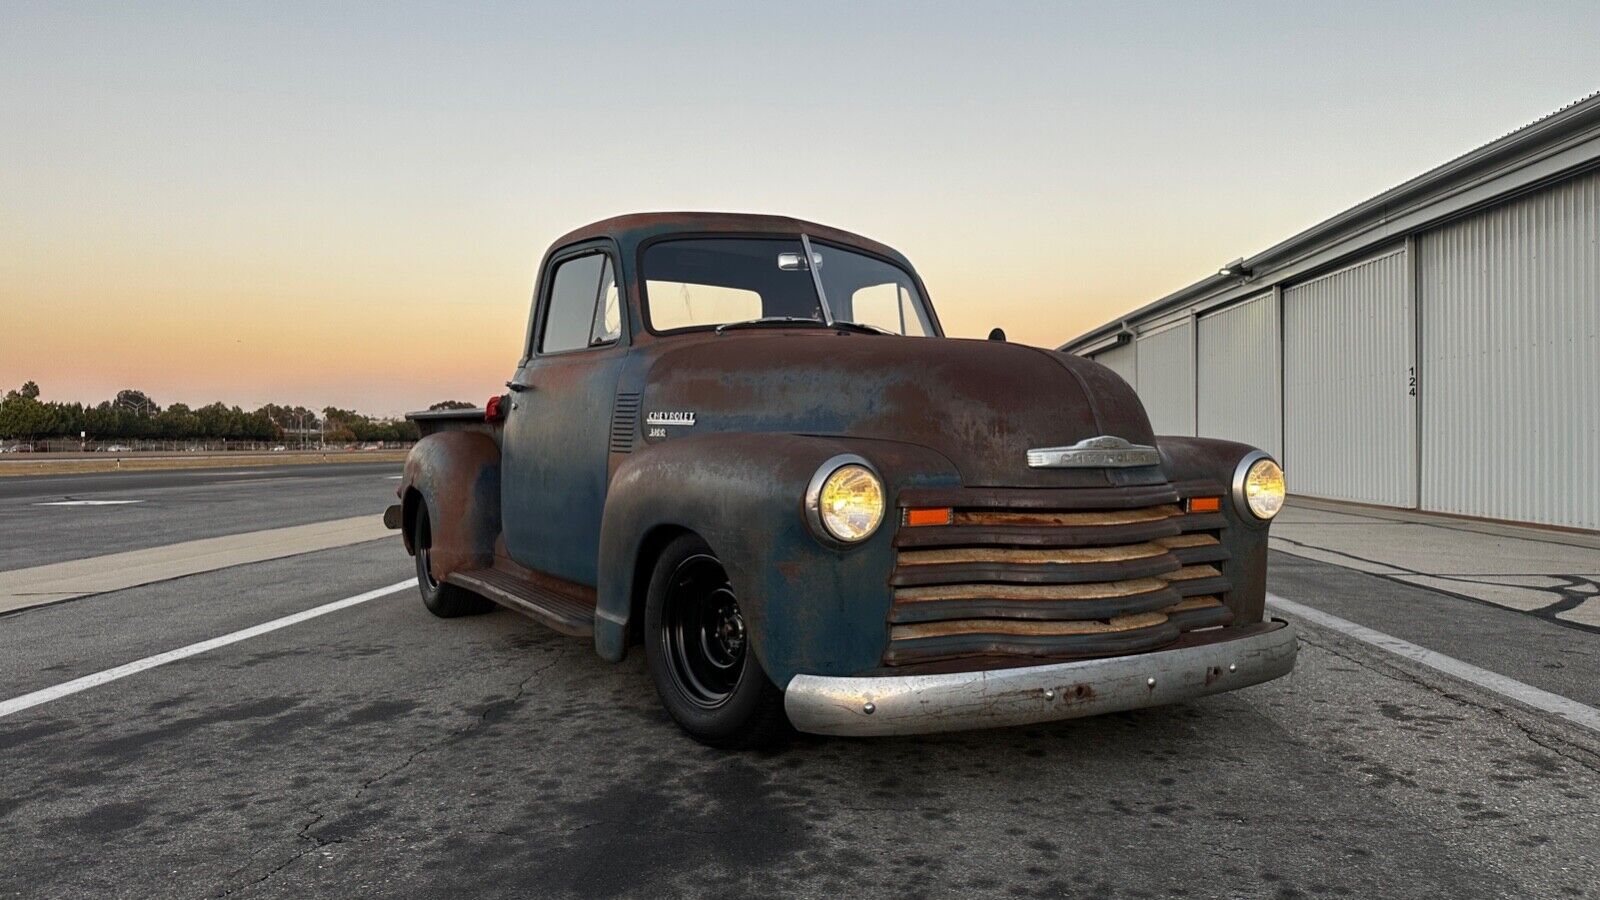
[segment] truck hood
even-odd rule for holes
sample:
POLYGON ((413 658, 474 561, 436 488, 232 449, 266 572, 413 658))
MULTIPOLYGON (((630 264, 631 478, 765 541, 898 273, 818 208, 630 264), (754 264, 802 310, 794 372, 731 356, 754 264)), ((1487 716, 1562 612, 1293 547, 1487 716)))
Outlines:
POLYGON ((900 441, 926 447, 949 458, 968 486, 1100 486, 1161 481, 1159 470, 1030 469, 1026 456, 1028 449, 1071 445, 1086 438, 1110 434, 1138 444, 1154 445, 1150 423, 1134 391, 1110 369, 1076 356, 998 341, 914 338, 820 331, 730 332, 673 348, 654 361, 641 402, 644 411, 694 413, 693 434, 721 431, 794 433, 900 441))

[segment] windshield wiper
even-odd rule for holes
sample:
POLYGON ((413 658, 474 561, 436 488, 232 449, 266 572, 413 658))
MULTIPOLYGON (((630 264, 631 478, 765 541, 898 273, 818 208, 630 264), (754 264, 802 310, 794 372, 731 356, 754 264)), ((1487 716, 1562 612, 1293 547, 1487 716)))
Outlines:
POLYGON ((862 333, 890 335, 894 337, 897 333, 877 326, 845 320, 835 320, 831 323, 831 327, 858 331, 862 333))
POLYGON ((726 330, 750 327, 759 327, 771 325, 798 325, 803 324, 821 327, 827 327, 826 323, 815 318, 786 316, 766 316, 747 320, 725 323, 716 326, 715 332, 719 334, 726 330))

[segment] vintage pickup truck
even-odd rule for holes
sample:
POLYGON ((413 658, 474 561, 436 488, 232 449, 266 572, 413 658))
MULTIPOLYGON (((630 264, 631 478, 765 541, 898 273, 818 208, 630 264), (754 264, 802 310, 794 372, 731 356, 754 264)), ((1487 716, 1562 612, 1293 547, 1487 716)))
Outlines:
POLYGON ((764 743, 788 728, 831 735, 884 735, 1022 724, 1163 704, 1260 683, 1291 671, 1298 648, 1293 628, 1264 616, 1268 524, 1285 498, 1281 469, 1260 449, 1224 441, 1155 435, 1135 392, 1111 370, 1079 357, 1003 341, 945 338, 916 271, 892 248, 845 231, 783 217, 667 212, 609 218, 561 237, 543 259, 522 357, 504 393, 479 410, 412 414, 424 436, 410 453, 387 524, 402 531, 427 609, 444 618, 509 606, 564 634, 591 638, 600 657, 617 662, 637 643, 668 714, 698 740, 728 748, 764 743))

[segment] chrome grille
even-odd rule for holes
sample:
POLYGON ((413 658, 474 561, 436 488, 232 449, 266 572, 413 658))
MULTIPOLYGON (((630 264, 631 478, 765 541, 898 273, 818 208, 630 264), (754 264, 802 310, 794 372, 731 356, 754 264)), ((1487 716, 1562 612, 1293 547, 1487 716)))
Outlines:
POLYGON ((1182 500, 1170 485, 1120 489, 1058 490, 908 490, 899 499, 901 524, 896 533, 896 565, 890 580, 893 591, 885 664, 894 666, 972 656, 1025 656, 1067 658, 1143 651, 1173 642, 1185 631, 1231 623, 1232 614, 1221 600, 1230 587, 1220 567, 1228 557, 1219 535, 1226 522, 1220 513, 1185 514, 1182 500), (946 524, 908 525, 907 509, 951 508, 946 524))

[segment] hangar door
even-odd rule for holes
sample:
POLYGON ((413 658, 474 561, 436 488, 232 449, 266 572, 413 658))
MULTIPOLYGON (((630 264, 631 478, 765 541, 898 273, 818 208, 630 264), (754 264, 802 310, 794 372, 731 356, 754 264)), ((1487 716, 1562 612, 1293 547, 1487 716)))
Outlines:
POLYGON ((1600 530, 1600 173, 1593 172, 1422 235, 1419 254, 1422 345, 1422 505, 1435 511, 1600 530))
POLYGON ((1406 253, 1402 248, 1283 290, 1283 366, 1284 466, 1291 493, 1402 507, 1416 506, 1416 421, 1413 388, 1415 345, 1406 253))
POLYGON ((1136 344, 1131 341, 1103 351, 1093 357, 1094 361, 1106 366, 1114 371, 1137 390, 1136 352, 1136 344))
POLYGON ((1134 383, 1156 434, 1195 435, 1195 400, 1193 328, 1186 318, 1180 324, 1139 336, 1136 349, 1137 379, 1134 383))
POLYGON ((1199 435, 1244 442, 1264 450, 1281 460, 1280 400, 1278 315, 1273 296, 1270 292, 1198 319, 1197 407, 1199 435))

